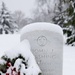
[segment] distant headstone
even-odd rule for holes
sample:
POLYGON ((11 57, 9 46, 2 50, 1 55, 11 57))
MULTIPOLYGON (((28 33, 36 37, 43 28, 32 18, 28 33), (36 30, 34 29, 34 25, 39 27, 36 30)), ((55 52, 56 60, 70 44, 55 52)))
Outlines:
POLYGON ((25 40, 23 39, 28 39, 30 43, 31 47, 31 49, 33 53, 35 56, 37 62, 42 71, 42 75, 62 75, 62 70, 63 56, 63 37, 62 37, 63 35, 62 30, 59 26, 49 23, 34 23, 32 24, 31 24, 23 28, 21 32, 21 41, 25 40))

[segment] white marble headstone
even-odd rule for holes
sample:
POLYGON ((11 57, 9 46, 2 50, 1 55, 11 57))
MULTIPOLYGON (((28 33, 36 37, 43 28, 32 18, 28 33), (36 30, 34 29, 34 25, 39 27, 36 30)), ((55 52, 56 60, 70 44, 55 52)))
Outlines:
POLYGON ((63 36, 61 28, 58 26, 53 25, 55 24, 47 23, 33 23, 35 24, 31 24, 23 28, 21 34, 21 41, 25 40, 23 39, 28 39, 30 43, 31 47, 31 50, 35 56, 37 62, 39 66, 42 71, 42 75, 62 75, 63 56, 63 39, 62 34, 63 36))

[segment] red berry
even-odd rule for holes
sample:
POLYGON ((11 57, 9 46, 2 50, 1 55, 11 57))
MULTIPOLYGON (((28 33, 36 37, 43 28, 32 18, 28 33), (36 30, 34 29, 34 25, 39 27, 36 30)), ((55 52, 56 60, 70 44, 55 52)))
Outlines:
POLYGON ((6 73, 6 75, 9 75, 9 73, 6 73))

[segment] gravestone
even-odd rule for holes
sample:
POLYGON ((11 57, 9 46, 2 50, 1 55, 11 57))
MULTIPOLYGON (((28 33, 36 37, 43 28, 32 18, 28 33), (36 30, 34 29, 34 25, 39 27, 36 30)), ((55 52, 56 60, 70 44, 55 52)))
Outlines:
POLYGON ((23 39, 28 39, 30 43, 31 47, 31 50, 32 52, 35 56, 37 62, 42 72, 42 75, 62 75, 63 56, 63 37, 62 37, 63 35, 62 30, 59 26, 49 23, 34 23, 29 25, 28 25, 21 30, 21 41, 25 40, 23 39))

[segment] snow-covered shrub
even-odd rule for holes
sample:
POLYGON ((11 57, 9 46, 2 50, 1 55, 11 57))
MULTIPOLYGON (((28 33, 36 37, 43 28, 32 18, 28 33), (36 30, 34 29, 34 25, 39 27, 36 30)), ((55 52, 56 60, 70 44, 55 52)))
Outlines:
POLYGON ((12 15, 7 9, 4 2, 2 2, 2 5, 0 11, 0 34, 12 34, 18 32, 18 26, 14 20, 13 16, 12 15))
POLYGON ((64 34, 66 34, 67 35, 66 44, 69 45, 75 46, 75 0, 67 0, 63 1, 65 0, 60 0, 60 2, 61 2, 59 6, 60 8, 60 9, 58 13, 53 19, 54 23, 60 25, 63 29, 64 34))
POLYGON ((13 48, 11 48, 13 49, 6 52, 5 51, 5 55, 2 56, 0 60, 0 75, 40 75, 41 73, 41 71, 38 66, 35 60, 35 58, 30 50, 30 46, 28 41, 26 40, 23 41, 15 47, 13 48))

